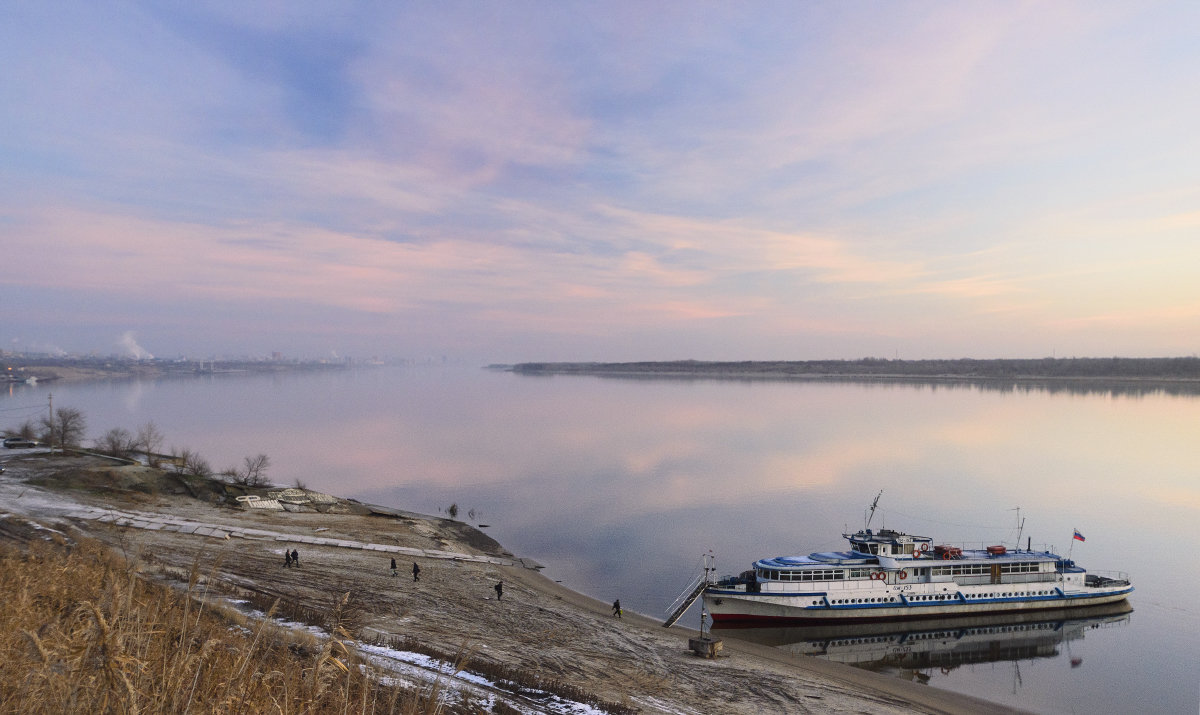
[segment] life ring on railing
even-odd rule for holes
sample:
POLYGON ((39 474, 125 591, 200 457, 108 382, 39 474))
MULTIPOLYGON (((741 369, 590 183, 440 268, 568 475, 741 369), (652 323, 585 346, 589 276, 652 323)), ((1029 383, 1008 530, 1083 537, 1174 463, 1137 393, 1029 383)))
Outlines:
POLYGON ((877 580, 885 580, 887 576, 886 572, 881 571, 872 572, 872 579, 877 580))
POLYGON ((951 555, 949 552, 945 552, 942 557, 943 560, 949 560, 951 559, 951 555))
POLYGON ((920 552, 924 553, 928 551, 929 549, 929 544, 927 543, 922 543, 919 548, 920 552))
POLYGON ((899 579, 903 580, 907 578, 907 572, 902 570, 898 572, 898 575, 899 579))

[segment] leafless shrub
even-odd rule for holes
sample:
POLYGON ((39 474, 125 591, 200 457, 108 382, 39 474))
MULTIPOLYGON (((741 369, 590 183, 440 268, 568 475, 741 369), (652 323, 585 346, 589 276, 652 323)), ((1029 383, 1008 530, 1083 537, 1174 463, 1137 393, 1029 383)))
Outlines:
POLYGON ((156 455, 159 451, 164 440, 164 437, 153 422, 149 421, 139 428, 135 441, 136 448, 146 454, 151 466, 158 466, 158 459, 156 455))
POLYGON ((137 448, 136 440, 130 432, 122 428, 113 428, 95 441, 94 448, 98 451, 115 457, 128 458, 137 448))
POLYGON ((270 458, 265 454, 260 454, 252 457, 246 456, 242 468, 231 467, 221 471, 221 476, 232 483, 249 487, 261 487, 270 485, 266 472, 270 465, 270 458))
POLYGON ((187 448, 183 448, 177 452, 172 452, 174 469, 179 473, 192 476, 209 477, 213 474, 209 462, 197 453, 187 448))

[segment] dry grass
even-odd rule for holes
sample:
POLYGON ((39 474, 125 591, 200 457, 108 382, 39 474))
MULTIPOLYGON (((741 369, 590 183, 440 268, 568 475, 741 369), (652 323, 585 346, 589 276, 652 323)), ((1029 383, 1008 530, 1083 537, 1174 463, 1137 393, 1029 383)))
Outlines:
POLYGON ((26 550, 0 543, 0 672, 0 712, 45 713, 80 712, 113 713, 321 713, 434 712, 441 708, 426 694, 385 686, 370 678, 353 654, 346 631, 335 623, 332 638, 320 640, 296 636, 264 619, 247 623, 197 597, 195 568, 186 594, 142 579, 126 562, 99 544, 83 542, 68 550, 60 546, 33 544, 26 550))

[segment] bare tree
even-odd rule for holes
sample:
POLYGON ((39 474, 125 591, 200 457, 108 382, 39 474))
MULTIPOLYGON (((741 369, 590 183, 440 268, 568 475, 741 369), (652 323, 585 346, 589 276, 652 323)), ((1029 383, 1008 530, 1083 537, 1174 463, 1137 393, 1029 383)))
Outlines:
POLYGON ((86 419, 80 410, 68 407, 55 410, 52 417, 43 417, 40 422, 43 429, 42 441, 49 442, 53 447, 56 443, 59 447, 76 447, 81 444, 86 432, 86 419))
POLYGON ((212 470, 210 464, 203 457, 189 449, 184 448, 176 455, 177 459, 175 468, 180 473, 184 474, 204 477, 208 477, 212 475, 212 470))
POLYGON ((150 465, 157 467, 159 462, 157 455, 165 438, 153 422, 149 421, 140 427, 135 442, 135 448, 141 451, 145 454, 150 465))
POLYGON ((248 456, 244 459, 245 469, 244 471, 246 484, 250 486, 264 486, 269 483, 266 475, 266 471, 270 465, 269 457, 265 454, 259 454, 253 457, 248 456))
POLYGON ((95 450, 117 457, 128 458, 135 449, 137 445, 136 441, 130 432, 122 428, 112 428, 105 435, 95 441, 95 450))
POLYGON ((243 468, 230 467, 222 471, 221 475, 229 481, 242 486, 255 487, 267 486, 270 482, 265 474, 270 465, 269 457, 263 453, 253 457, 248 456, 244 458, 243 468))

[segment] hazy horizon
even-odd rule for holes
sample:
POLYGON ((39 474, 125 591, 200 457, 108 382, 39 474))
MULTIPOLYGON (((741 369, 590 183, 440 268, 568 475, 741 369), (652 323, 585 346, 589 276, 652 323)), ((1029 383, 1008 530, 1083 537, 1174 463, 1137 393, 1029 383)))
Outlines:
POLYGON ((0 13, 0 246, 0 347, 20 351, 173 355, 403 356, 485 364, 548 361, 907 359, 1194 355, 1200 328, 1200 161, 1198 4, 1110 2, 926 4, 612 2, 601 5, 340 3, 312 5, 199 2, 175 7, 136 0, 114 7, 82 2, 8 4, 0 13))

